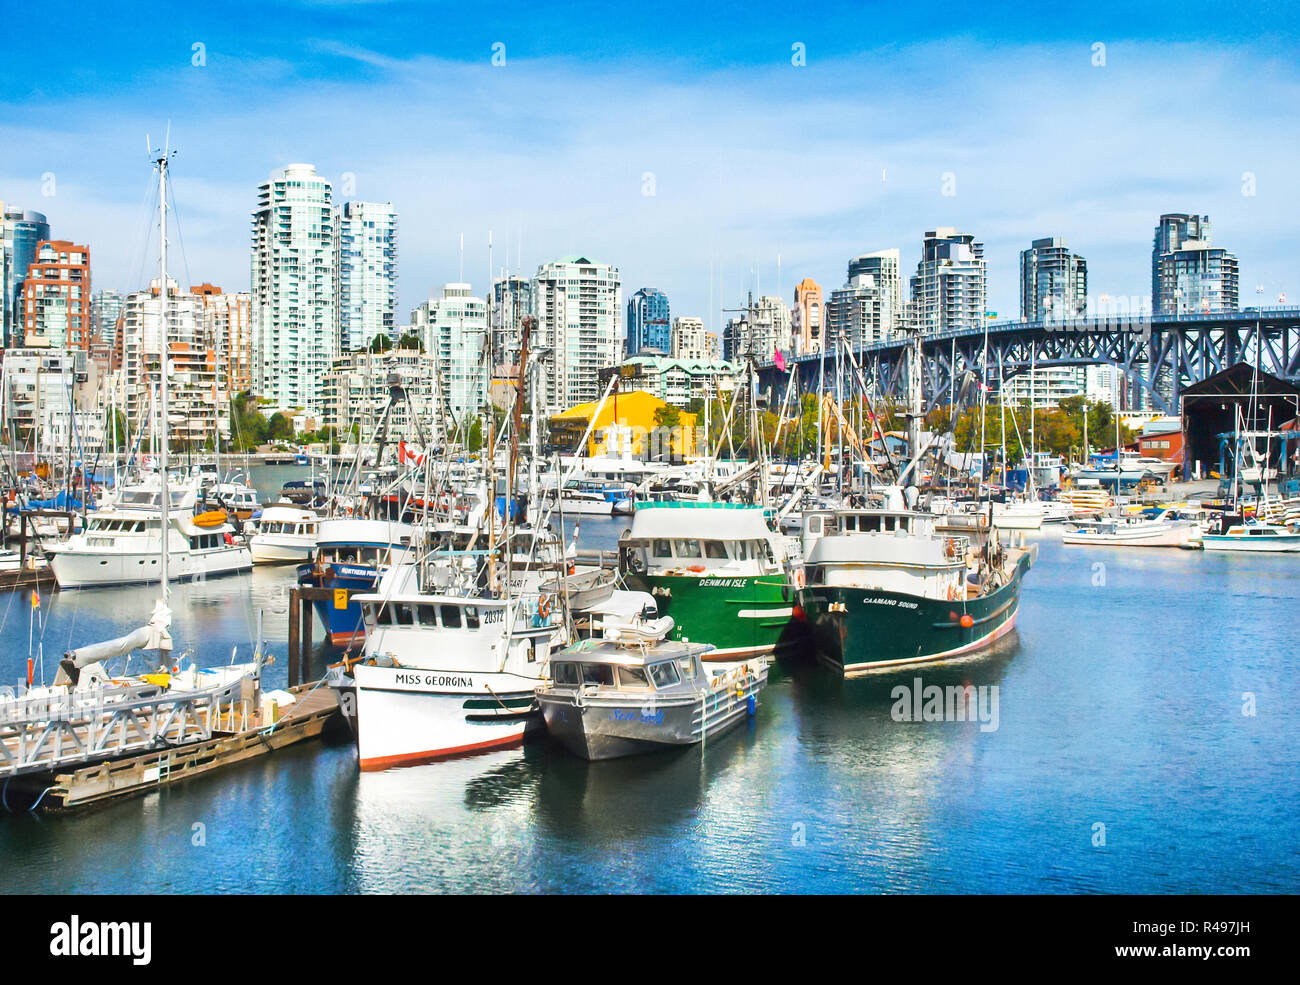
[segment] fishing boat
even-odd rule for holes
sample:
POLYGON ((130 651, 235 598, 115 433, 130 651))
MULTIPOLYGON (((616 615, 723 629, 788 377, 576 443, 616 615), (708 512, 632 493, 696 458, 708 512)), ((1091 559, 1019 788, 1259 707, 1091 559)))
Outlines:
POLYGON ((904 509, 901 490, 886 490, 886 508, 829 510, 804 514, 805 587, 798 593, 801 611, 813 633, 818 660, 847 678, 879 669, 958 656, 984 648, 1015 627, 1021 581, 1032 564, 1033 550, 1003 545, 995 529, 977 551, 968 537, 937 532, 934 516, 904 509))
POLYGON ((296 507, 270 506, 263 510, 260 516, 254 521, 255 529, 249 540, 249 545, 253 564, 271 564, 300 563, 310 560, 316 547, 318 518, 316 514, 296 507))
POLYGON ((297 584, 304 587, 342 589, 348 592, 348 603, 340 608, 333 599, 315 602, 316 610, 324 626, 329 644, 338 647, 348 646, 364 636, 363 612, 352 594, 374 591, 382 572, 401 557, 406 550, 417 543, 417 530, 413 525, 387 520, 344 517, 319 520, 317 528, 317 545, 310 561, 297 568, 297 584))
POLYGON ((1002 530, 1036 530, 1041 529, 1047 511, 1045 505, 1033 500, 1014 501, 994 502, 990 504, 992 525, 1002 530))
POLYGON ((1198 543, 1204 531, 1200 523, 1172 509, 1160 509, 1134 516, 1107 517, 1097 520, 1074 522, 1061 538, 1065 545, 1087 546, 1182 547, 1198 543))
POLYGON ((492 599, 455 595, 363 594, 353 600, 362 610, 366 632, 362 657, 331 667, 327 683, 339 693, 344 715, 355 732, 361 770, 376 770, 521 744, 526 734, 544 727, 534 696, 562 622, 538 598, 492 599))
POLYGON ((85 530, 46 547, 60 589, 132 584, 156 580, 160 574, 160 555, 165 549, 170 557, 169 580, 188 580, 218 576, 249 570, 252 563, 248 547, 234 539, 234 528, 224 519, 216 522, 198 509, 197 489, 192 481, 168 490, 169 503, 166 512, 167 537, 164 545, 163 483, 157 473, 124 488, 115 505, 88 516, 85 530))
POLYGON ((765 507, 715 502, 639 502, 630 528, 620 540, 620 565, 627 587, 654 595, 661 613, 674 618, 674 639, 713 643, 706 659, 723 661, 770 653, 795 641, 790 628, 795 588, 786 564, 787 552, 784 537, 772 530, 765 507))
POLYGON ((587 760, 601 760, 701 744, 738 725, 755 714, 758 694, 767 683, 768 669, 765 658, 724 664, 702 661, 710 645, 665 640, 672 627, 672 617, 606 625, 604 638, 584 640, 553 656, 549 681, 536 692, 548 732, 576 755, 587 760))

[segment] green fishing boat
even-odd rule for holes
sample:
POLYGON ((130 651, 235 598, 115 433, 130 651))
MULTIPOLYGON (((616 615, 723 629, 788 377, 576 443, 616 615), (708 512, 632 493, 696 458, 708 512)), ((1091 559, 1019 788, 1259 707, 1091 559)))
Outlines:
POLYGON ((787 569, 785 540, 770 527, 768 510, 760 506, 707 502, 649 502, 636 505, 631 529, 620 539, 620 565, 628 588, 648 592, 656 598, 660 615, 671 615, 675 624, 673 639, 711 644, 715 647, 703 659, 725 661, 766 654, 796 643, 798 636, 791 624, 797 590, 787 569))

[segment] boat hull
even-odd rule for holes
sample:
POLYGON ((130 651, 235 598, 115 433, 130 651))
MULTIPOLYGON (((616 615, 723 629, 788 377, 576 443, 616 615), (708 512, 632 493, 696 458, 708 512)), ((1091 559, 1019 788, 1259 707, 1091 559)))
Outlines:
MULTIPOLYGON (((160 560, 158 552, 117 552, 106 550, 56 551, 51 558, 50 566, 61 589, 137 584, 157 580, 160 575, 160 560)), ((247 547, 170 554, 168 560, 169 581, 195 580, 247 571, 253 564, 247 547)))
POLYGON ((800 602, 811 629, 819 662, 848 678, 876 671, 964 655, 985 647, 1014 629, 1022 577, 1032 563, 1028 551, 1020 556, 1007 583, 989 594, 963 602, 925 598, 904 593, 843 586, 807 587, 800 592, 800 602), (962 615, 970 615, 970 626, 962 626, 962 615))
POLYGON ((264 535, 255 535, 250 540, 250 548, 253 565, 268 565, 298 563, 303 563, 310 560, 315 549, 314 542, 297 542, 286 540, 277 540, 264 535))
POLYGON ((329 683, 339 694, 340 708, 356 736, 360 769, 369 771, 428 762, 517 746, 545 727, 533 692, 541 681, 512 674, 410 669, 357 664, 346 675, 337 668, 331 671, 329 683))
POLYGON ((1200 528, 1193 524, 1158 523, 1135 530, 1118 530, 1114 532, 1095 533, 1085 529, 1065 532, 1062 537, 1062 544, 1076 546, 1157 547, 1180 547, 1194 543, 1201 538, 1200 528))
POLYGON ((1215 552, 1269 553, 1300 553, 1300 536, 1261 537, 1214 535, 1206 535, 1202 539, 1203 550, 1215 552))
POLYGON ((571 692, 555 691, 541 693, 538 699, 548 732, 574 754, 590 761, 653 753, 669 748, 693 745, 710 740, 742 723, 755 712, 758 692, 766 685, 767 671, 765 666, 759 674, 734 687, 701 691, 699 697, 663 699, 650 694, 643 700, 582 695, 571 692))
POLYGON ((770 654, 794 643, 791 622, 794 610, 794 590, 784 575, 754 576, 640 575, 628 573, 625 578, 630 589, 648 592, 655 597, 660 616, 670 615, 675 622, 672 639, 711 644, 716 648, 703 656, 706 661, 728 661, 755 655, 770 654))
POLYGON ((364 639, 365 632, 361 605, 351 599, 353 595, 373 591, 378 581, 378 569, 362 565, 333 563, 323 567, 313 564, 300 565, 298 569, 298 584, 304 587, 339 589, 347 591, 347 604, 340 609, 333 598, 314 602, 314 607, 326 631, 326 639, 331 646, 344 647, 364 639))

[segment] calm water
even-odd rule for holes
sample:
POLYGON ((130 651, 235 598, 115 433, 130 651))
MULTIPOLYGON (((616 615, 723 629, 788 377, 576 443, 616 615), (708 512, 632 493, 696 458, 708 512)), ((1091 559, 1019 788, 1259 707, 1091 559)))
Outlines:
MULTIPOLYGON (((1300 632, 1300 559, 1066 548, 1049 532, 1024 590, 1018 631, 988 656, 874 680, 839 683, 814 668, 783 667, 762 697, 756 721, 704 749, 588 765, 547 746, 362 776, 347 743, 298 746, 249 765, 77 817, 0 816, 0 892, 253 892, 572 891, 1271 892, 1300 890, 1300 796, 1297 792, 1297 711, 1293 683, 1300 632), (890 689, 919 675, 925 683, 999 686, 999 728, 985 732, 976 724, 894 722, 890 689), (1256 716, 1242 715, 1245 692, 1255 695, 1256 716), (1105 845, 1094 846, 1096 824, 1105 824, 1105 845), (193 844, 200 823, 207 844, 193 844)), ((175 639, 211 664, 248 654, 258 608, 266 613, 266 635, 283 654, 288 568, 175 589, 175 639)), ((143 621, 156 589, 53 593, 42 601, 46 674, 67 645, 118 635, 143 621)), ((25 595, 0 598, 0 682, 19 679, 28 654, 29 606, 25 595)), ((608 547, 626 521, 584 521, 582 545, 608 547)), ((284 682, 284 660, 270 669, 272 684, 284 682)))

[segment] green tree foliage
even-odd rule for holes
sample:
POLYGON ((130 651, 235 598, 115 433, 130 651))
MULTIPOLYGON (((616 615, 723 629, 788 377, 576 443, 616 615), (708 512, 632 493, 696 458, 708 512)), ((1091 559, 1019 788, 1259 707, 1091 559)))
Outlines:
POLYGON ((272 441, 291 441, 294 435, 292 419, 289 415, 283 412, 277 412, 271 418, 268 425, 267 438, 272 441))

